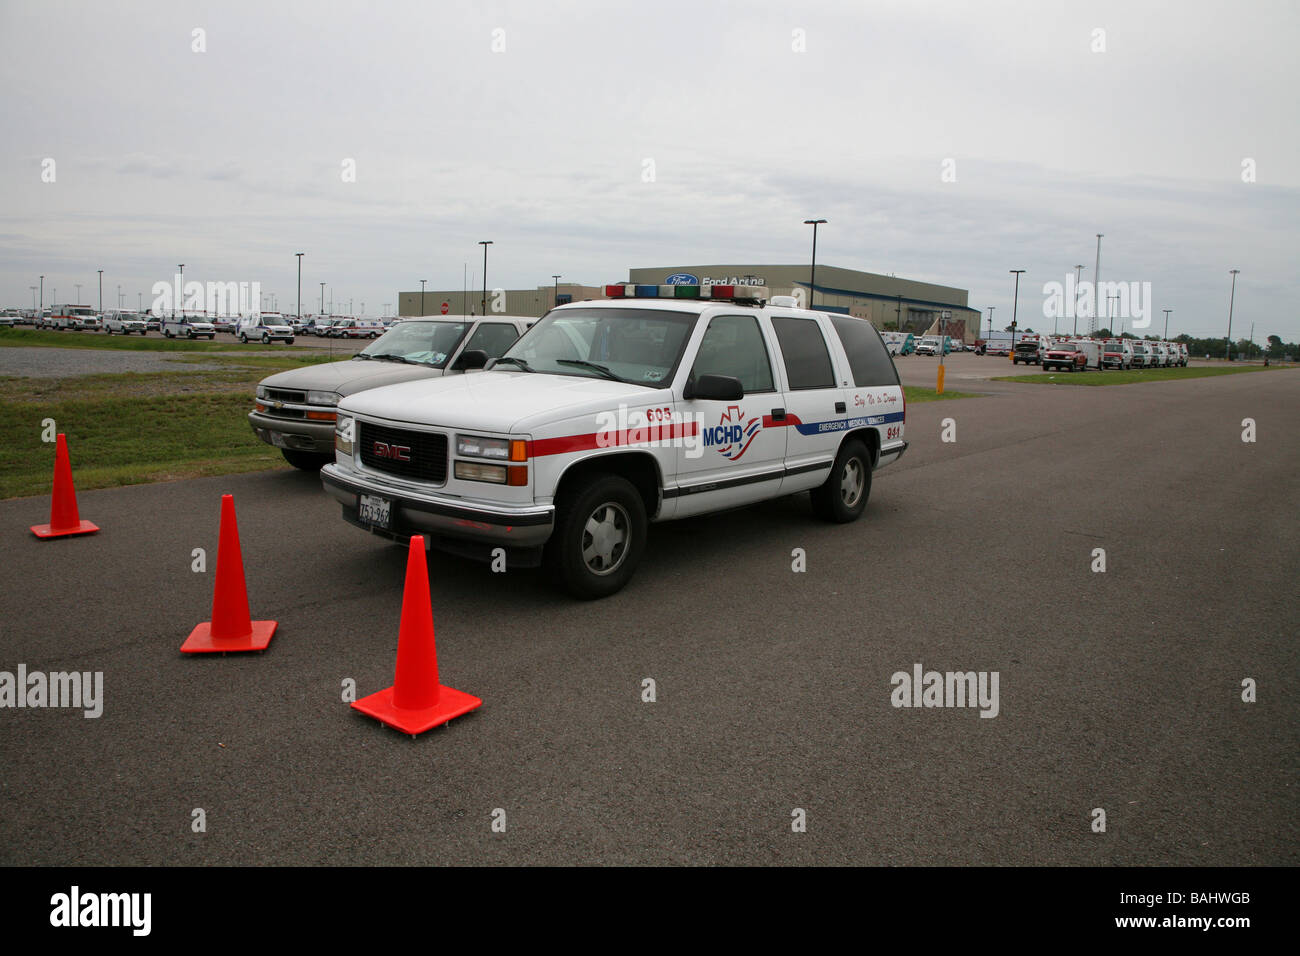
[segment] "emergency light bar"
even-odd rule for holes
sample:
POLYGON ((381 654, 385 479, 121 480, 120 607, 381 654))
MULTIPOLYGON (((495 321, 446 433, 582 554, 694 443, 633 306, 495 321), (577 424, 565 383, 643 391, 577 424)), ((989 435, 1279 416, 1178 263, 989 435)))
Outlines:
POLYGON ((768 287, 756 285, 681 285, 615 284, 604 286, 604 293, 609 298, 658 298, 765 301, 768 297, 768 287))

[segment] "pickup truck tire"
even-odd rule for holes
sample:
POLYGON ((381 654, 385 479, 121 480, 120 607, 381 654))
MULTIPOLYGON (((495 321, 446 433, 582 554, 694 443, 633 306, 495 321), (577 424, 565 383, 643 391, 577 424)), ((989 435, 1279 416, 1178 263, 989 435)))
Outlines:
POLYGON ((240 342, 243 344, 247 344, 248 340, 246 334, 241 332, 238 337, 240 342))
POLYGON ((644 502, 635 487, 624 478, 609 474, 595 474, 567 492, 558 506, 555 529, 546 546, 545 562, 560 584, 575 597, 588 600, 605 597, 622 589, 631 578, 644 552, 647 524, 644 502))
POLYGON ((334 461, 333 456, 286 449, 281 449, 283 456, 287 462, 295 468, 306 471, 317 471, 324 465, 334 461))
POLYGON ((859 440, 853 439, 842 444, 829 476, 823 485, 810 491, 813 512, 824 520, 836 523, 846 523, 858 520, 864 509, 871 490, 871 458, 865 446, 859 440))

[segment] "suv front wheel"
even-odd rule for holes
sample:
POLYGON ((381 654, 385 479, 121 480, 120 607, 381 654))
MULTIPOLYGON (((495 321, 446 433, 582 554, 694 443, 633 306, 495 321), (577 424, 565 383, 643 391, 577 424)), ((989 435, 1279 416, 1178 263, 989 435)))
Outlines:
POLYGON ((870 454, 861 442, 855 439, 843 443, 826 483, 811 491, 811 500, 814 513, 822 519, 837 523, 847 523, 857 520, 863 512, 870 493, 872 476, 870 454))
POLYGON ((570 593, 583 600, 605 597, 622 589, 631 578, 644 551, 647 523, 644 502, 634 486, 623 477, 602 473, 592 477, 565 495, 557 511, 556 527, 546 547, 546 560, 552 572, 570 593))

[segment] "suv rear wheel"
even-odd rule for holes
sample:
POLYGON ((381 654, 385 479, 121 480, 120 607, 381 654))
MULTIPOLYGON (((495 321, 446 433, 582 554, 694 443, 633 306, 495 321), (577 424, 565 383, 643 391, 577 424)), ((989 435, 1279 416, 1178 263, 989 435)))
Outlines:
POLYGON ((811 500, 814 513, 822 519, 837 523, 848 523, 857 519, 864 509, 870 493, 872 473, 870 456, 864 444, 853 438, 842 445, 829 476, 824 484, 811 492, 811 500))
POLYGON ((555 530, 547 544, 545 559, 552 573, 571 594, 582 599, 601 598, 617 592, 630 580, 644 551, 647 523, 644 502, 634 486, 624 478, 607 473, 592 476, 566 494, 557 509, 555 530))

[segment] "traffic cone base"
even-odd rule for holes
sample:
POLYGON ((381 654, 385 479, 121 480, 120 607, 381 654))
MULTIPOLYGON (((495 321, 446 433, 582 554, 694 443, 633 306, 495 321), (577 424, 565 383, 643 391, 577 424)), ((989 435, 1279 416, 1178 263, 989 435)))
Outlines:
POLYGON ((415 735, 448 722, 481 706, 481 699, 446 686, 440 686, 438 700, 433 706, 420 709, 406 709, 397 707, 393 702, 395 687, 390 687, 351 703, 351 707, 405 733, 415 735))
POLYGON ((262 651, 268 646, 277 627, 277 621, 251 621, 251 631, 245 636, 217 638, 211 635, 211 622, 199 623, 179 649, 185 653, 241 652, 262 651))
POLYGON ((91 534, 100 530, 98 526, 86 520, 80 520, 78 524, 70 527, 57 529, 49 524, 31 526, 32 533, 39 538, 44 539, 91 534))

